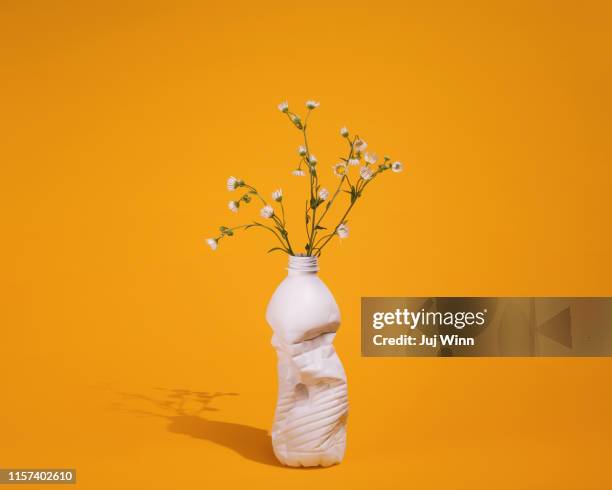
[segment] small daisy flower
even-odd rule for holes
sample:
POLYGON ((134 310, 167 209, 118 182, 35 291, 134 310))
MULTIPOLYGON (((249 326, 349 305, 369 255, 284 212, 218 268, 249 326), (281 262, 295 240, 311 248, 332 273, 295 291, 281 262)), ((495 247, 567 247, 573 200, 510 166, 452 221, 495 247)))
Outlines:
POLYGON ((231 211, 235 213, 238 213, 239 207, 239 202, 237 201, 232 201, 229 201, 228 206, 231 211))
POLYGON ((360 175, 363 180, 369 180, 373 177, 373 173, 371 169, 369 167, 363 166, 360 169, 360 175))
POLYGON ((402 171, 403 169, 403 165, 401 162, 397 161, 391 165, 392 172, 398 173, 402 171))
POLYGON ((375 164, 378 158, 376 154, 365 153, 364 156, 364 160, 369 164, 375 164))
POLYGON ((367 143, 364 140, 358 139, 354 142, 354 147, 360 152, 364 152, 367 147, 367 143))
POLYGON ((325 201, 329 196, 329 191, 325 188, 321 188, 318 193, 318 196, 321 201, 325 201))
POLYGON ((356 158, 353 158, 348 160, 348 164, 352 166, 358 166, 360 163, 360 159, 356 158))
POLYGON ((342 127, 340 130, 340 133, 342 137, 348 137, 349 133, 348 129, 346 127, 342 127))
POLYGON ((292 175, 296 176, 301 177, 305 175, 305 172, 303 170, 299 169, 296 169, 292 171, 292 175))
POLYGON ((298 147, 298 154, 301 156, 305 156, 307 154, 307 150, 305 146, 302 145, 298 147))
POLYGON ((282 189, 276 189, 272 194, 272 199, 275 201, 279 202, 282 200, 283 196, 282 189))
POLYGON ((347 224, 343 223, 336 228, 336 234, 342 239, 347 238, 349 235, 349 228, 347 224))
POLYGON ((206 242, 214 252, 218 247, 218 242, 217 240, 212 238, 208 238, 207 240, 206 238, 206 242))
POLYGON ((260 215, 265 218, 270 218, 274 215, 274 211, 272 207, 273 206, 267 205, 260 210, 260 215))
POLYGON ((233 191, 244 184, 244 182, 232 176, 228 178, 227 183, 227 188, 229 191, 233 191))
POLYGON ((316 156, 312 155, 310 155, 308 159, 308 162, 312 165, 316 165, 317 161, 317 160, 316 156))
POLYGON ((339 162, 332 167, 333 169, 334 174, 338 177, 342 177, 346 174, 347 168, 346 164, 342 162, 339 162))
POLYGON ((284 102, 282 102, 278 105, 278 109, 282 112, 284 113, 288 112, 288 108, 289 108, 288 104, 285 100, 284 102))
POLYGON ((312 100, 308 100, 306 103, 306 107, 311 110, 312 110, 319 107, 320 103, 317 101, 312 100))

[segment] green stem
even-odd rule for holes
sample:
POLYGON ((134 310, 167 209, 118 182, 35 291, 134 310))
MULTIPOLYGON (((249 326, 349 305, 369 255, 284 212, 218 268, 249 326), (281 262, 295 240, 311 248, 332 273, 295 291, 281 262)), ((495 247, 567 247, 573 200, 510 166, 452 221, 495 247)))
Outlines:
MULTIPOLYGON (((287 248, 281 239, 281 237, 277 234, 275 230, 262 224, 257 222, 252 223, 246 224, 233 227, 226 230, 232 232, 239 229, 245 229, 245 231, 252 227, 261 227, 273 233, 280 242, 284 251, 289 254, 294 255, 290 248, 288 250, 287 248)), ((215 239, 218 241, 228 236, 230 236, 225 233, 223 233, 215 239)))
MULTIPOLYGON (((342 217, 339 222, 336 226, 333 231, 318 249, 317 256, 320 256, 323 248, 333 237, 337 232, 338 227, 345 222, 346 218, 353 207, 356 203, 359 197, 355 197, 342 217)), ((365 188, 374 178, 376 174, 371 179, 366 181, 360 178, 356 185, 358 189, 358 193, 361 193, 365 188)))
MULTIPOLYGON (((286 243, 286 247, 282 240, 283 246, 285 248, 293 255, 293 251, 290 242, 288 238, 288 233, 285 227, 284 210, 281 200, 281 206, 283 213, 283 222, 274 213, 271 217, 274 221, 286 234, 282 235, 286 243)), ((244 187, 248 188, 251 192, 253 194, 259 198, 264 205, 264 207, 268 205, 267 201, 262 197, 254 187, 245 183, 244 187)), ((263 224, 259 226, 264 226, 263 224)))
POLYGON ((247 184, 243 184, 244 186, 244 187, 248 188, 251 192, 253 194, 261 200, 264 205, 264 206, 268 204, 267 203, 265 200, 258 192, 255 188, 247 184))
MULTIPOLYGON (((316 189, 318 185, 318 175, 315 170, 313 174, 313 166, 310 161, 311 155, 309 149, 307 133, 307 122, 311 111, 309 110, 305 119, 302 130, 306 152, 306 162, 309 170, 310 182, 310 204, 316 199, 316 189)), ((310 208, 312 211, 311 231, 308 230, 308 223, 306 225, 308 240, 308 249, 307 254, 308 256, 312 255, 312 248, 316 234, 316 205, 314 208, 311 204, 309 208, 307 205, 307 215, 310 208)))
POLYGON ((333 236, 334 233, 330 233, 330 234, 322 236, 318 241, 314 244, 313 249, 314 250, 319 248, 318 245, 320 242, 330 236, 333 236))
POLYGON ((258 226, 263 228, 269 231, 274 234, 281 244, 283 249, 288 253, 288 254, 293 255, 293 253, 290 246, 287 246, 283 241, 280 235, 272 228, 257 222, 255 222, 250 226, 258 226))
POLYGON ((357 134, 352 142, 347 137, 348 143, 349 141, 350 149, 349 154, 347 160, 347 171, 340 181, 340 182, 336 190, 325 209, 323 213, 319 218, 317 223, 317 227, 321 223, 323 219, 331 207, 337 196, 338 195, 345 180, 350 184, 348 177, 348 161, 352 158, 354 149, 353 144, 354 146, 354 141, 358 138, 357 134))
POLYGON ((284 231, 284 235, 281 231, 281 235, 284 239, 286 243, 286 246, 289 252, 293 255, 293 253, 291 245, 288 237, 288 233, 281 221, 276 215, 277 214, 273 214, 272 219, 274 220, 278 227, 284 231))
POLYGON ((307 235, 308 243, 310 243, 310 231, 308 226, 309 220, 309 213, 308 215, 309 210, 309 206, 308 199, 305 204, 306 204, 305 209, 305 226, 307 235))
MULTIPOLYGON (((235 230, 241 229, 242 228, 246 228, 253 225, 249 224, 244 224, 246 225, 241 225, 230 228, 226 228, 228 229, 225 231, 229 231, 233 232, 235 230)), ((225 233, 223 233, 215 239, 219 240, 225 237, 226 236, 225 233)))
POLYGON ((285 218, 285 212, 283 203, 281 198, 280 202, 282 214, 282 220, 283 228, 285 228, 286 221, 285 218))

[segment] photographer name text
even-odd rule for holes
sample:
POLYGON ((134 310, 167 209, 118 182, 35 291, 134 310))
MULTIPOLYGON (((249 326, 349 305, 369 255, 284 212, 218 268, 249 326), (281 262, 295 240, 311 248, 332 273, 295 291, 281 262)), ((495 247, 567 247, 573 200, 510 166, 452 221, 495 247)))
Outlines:
MULTIPOLYGON (((380 312, 373 313, 371 327, 376 330, 388 329, 388 327, 403 327, 411 330, 424 327, 453 327, 459 331, 471 326, 480 327, 485 325, 487 310, 472 312, 434 312, 422 310, 418 311, 412 311, 398 308, 394 311, 380 312)), ((475 337, 450 333, 445 335, 441 333, 416 335, 412 333, 388 336, 381 333, 372 337, 373 344, 377 346, 421 346, 435 348, 442 346, 475 346, 475 337)))

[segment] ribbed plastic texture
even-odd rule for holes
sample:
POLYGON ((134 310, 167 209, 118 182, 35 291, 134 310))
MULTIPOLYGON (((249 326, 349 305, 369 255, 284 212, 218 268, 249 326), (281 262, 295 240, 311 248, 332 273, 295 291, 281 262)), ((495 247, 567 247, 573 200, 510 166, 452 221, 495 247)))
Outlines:
POLYGON ((315 272, 319 271, 318 257, 308 256, 289 256, 289 263, 288 270, 296 271, 301 272, 315 272))

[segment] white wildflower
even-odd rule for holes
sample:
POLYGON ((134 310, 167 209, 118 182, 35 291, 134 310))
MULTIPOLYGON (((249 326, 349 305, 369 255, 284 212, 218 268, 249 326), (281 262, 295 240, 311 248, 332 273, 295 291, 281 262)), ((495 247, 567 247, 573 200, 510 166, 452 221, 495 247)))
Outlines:
POLYGON ((360 169, 360 175, 363 180, 369 180, 373 177, 373 173, 371 169, 369 167, 363 166, 360 169))
POLYGON ((337 227, 336 232, 338 236, 342 239, 347 238, 349 235, 349 228, 347 224, 343 223, 337 227))
POLYGON ((354 142, 354 147, 360 152, 364 152, 367 147, 367 143, 364 140, 358 139, 354 142))
POLYGON ((321 201, 325 201, 329 196, 329 191, 325 188, 321 188, 318 193, 318 196, 321 201))
POLYGON ((398 173, 402 171, 403 169, 403 165, 401 162, 397 161, 391 165, 392 172, 398 173))
POLYGON ((339 162, 333 166, 333 170, 334 174, 338 177, 344 177, 345 174, 346 176, 347 169, 347 165, 343 162, 339 162))
POLYGON ((316 165, 317 161, 317 159, 314 155, 310 155, 308 158, 308 162, 312 165, 316 165))
POLYGON ((319 107, 320 103, 317 101, 312 100, 308 100, 306 103, 306 107, 311 110, 319 107))
POLYGON ((348 137, 349 133, 348 129, 346 127, 342 127, 340 130, 340 133, 342 137, 348 137))
POLYGON ((282 112, 284 113, 288 112, 288 107, 289 109, 288 103, 285 101, 278 105, 278 109, 282 112))
POLYGON ((305 156, 307 154, 307 150, 305 146, 301 145, 298 149, 298 154, 301 156, 305 156))
POLYGON ((377 155, 375 154, 365 153, 364 156, 364 160, 369 164, 375 164, 378 159, 377 155))
POLYGON ((360 164, 360 159, 356 158, 353 158, 348 160, 348 164, 352 166, 356 166, 360 164))
POLYGON ((265 218, 270 218, 274 215, 274 211, 272 207, 273 206, 267 205, 260 210, 260 215, 265 218))
POLYGON ((227 183, 227 187, 229 191, 233 191, 244 184, 244 182, 232 176, 228 178, 227 183))
POLYGON ((303 170, 299 169, 296 169, 292 171, 292 175, 296 176, 301 177, 305 175, 305 172, 303 170))
POLYGON ((275 201, 279 202, 282 200, 283 194, 282 189, 276 189, 272 194, 272 199, 275 201))
POLYGON ((212 238, 208 238, 207 240, 206 238, 206 242, 210 247, 213 251, 217 249, 218 245, 218 241, 217 240, 212 238))
POLYGON ((231 211, 235 213, 237 213, 239 209, 239 202, 235 201, 231 200, 233 201, 229 201, 228 206, 231 211))

